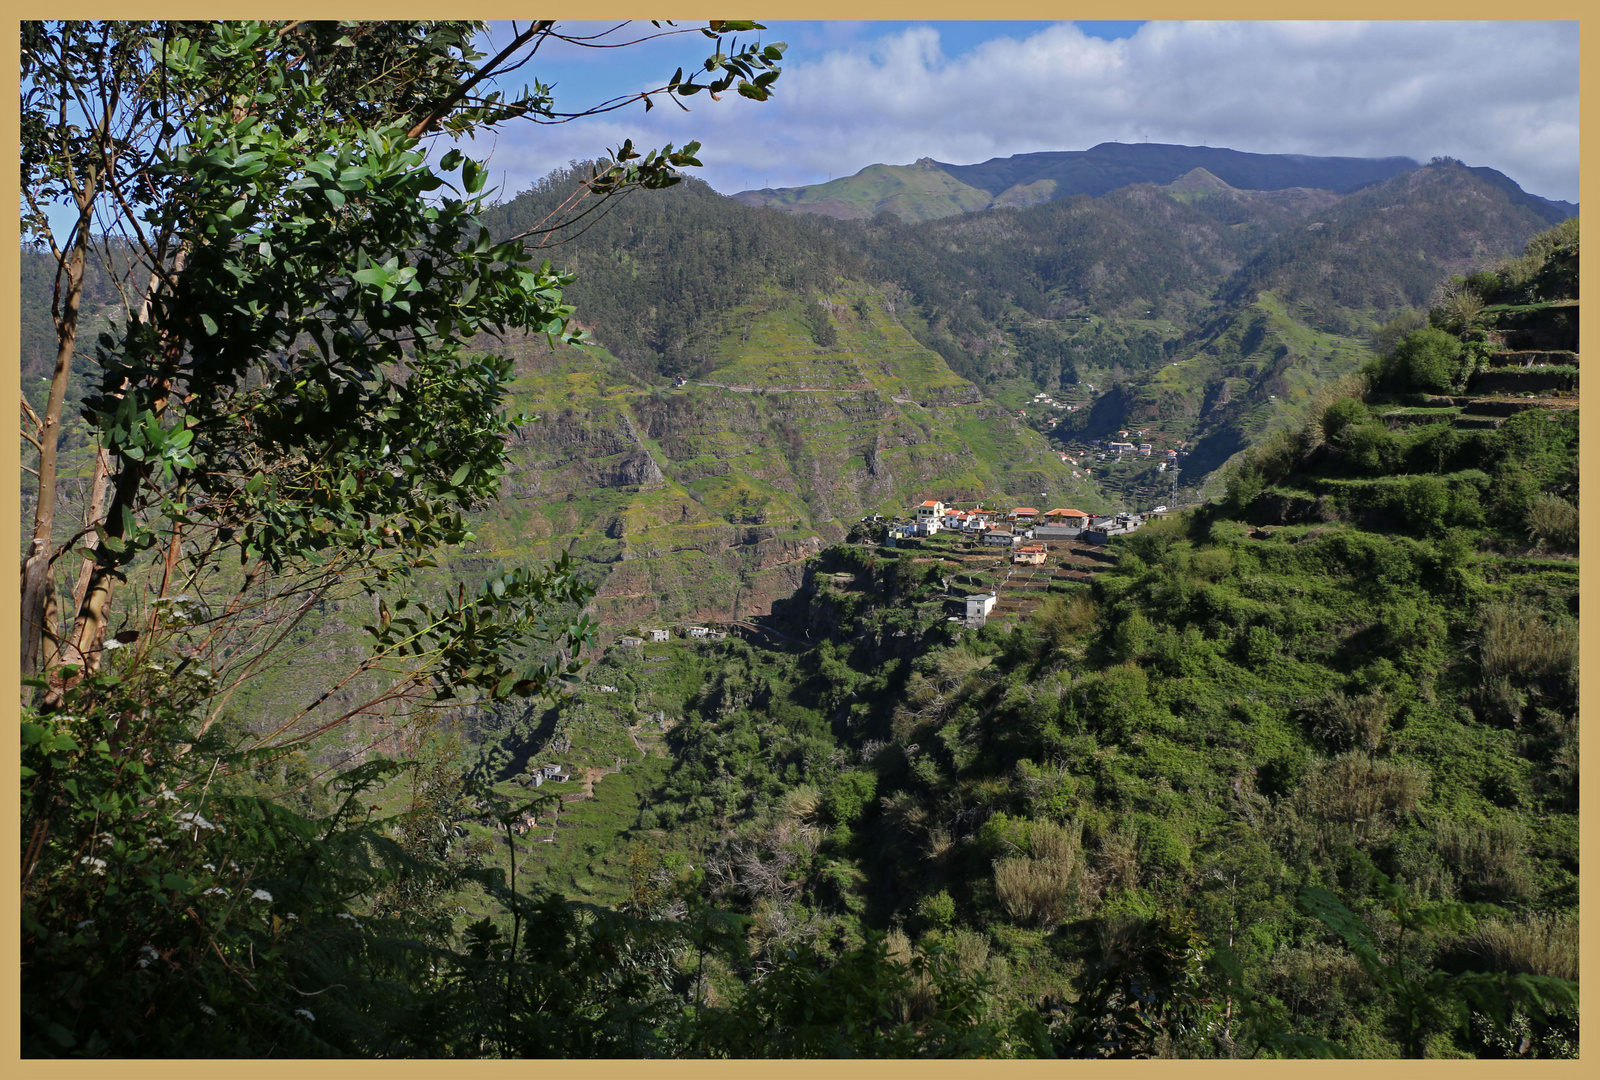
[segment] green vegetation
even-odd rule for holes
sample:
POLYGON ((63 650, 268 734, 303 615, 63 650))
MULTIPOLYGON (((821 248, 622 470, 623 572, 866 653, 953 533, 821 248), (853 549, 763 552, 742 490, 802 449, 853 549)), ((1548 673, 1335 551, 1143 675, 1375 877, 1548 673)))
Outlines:
MULTIPOLYGON (((1252 452, 1232 482, 1230 502, 1149 526, 1121 541, 1114 568, 1060 594, 1024 622, 972 632, 945 629, 946 543, 899 550, 841 546, 820 553, 778 625, 819 645, 787 652, 735 644, 694 646, 702 689, 679 686, 671 768, 628 837, 707 868, 706 896, 751 915, 752 963, 772 963, 802 942, 867 942, 883 928, 915 947, 956 950, 1000 1014, 1037 1016, 1011 1053, 1150 1055, 1568 1056, 1576 1050, 1574 919, 1576 911, 1576 562, 1529 543, 1529 508, 1575 499, 1576 414, 1528 409, 1492 429, 1383 425, 1384 401, 1333 391, 1306 418, 1252 452), (1153 989, 1131 1013, 1131 979, 1153 989)), ((637 661, 616 651, 606 661, 631 674, 637 661)))
MULTIPOLYGON (((491 208, 482 166, 453 151, 429 165, 421 140, 557 113, 545 86, 511 101, 466 92, 556 31, 536 21, 496 60, 471 49, 475 24, 24 24, 26 197, 89 207, 65 238, 33 204, 23 218, 71 298, 51 316, 65 349, 36 394, 34 536, 23 567, 22 1032, 29 1056, 690 1057, 1576 1057, 1578 724, 1577 223, 1528 237, 1540 208, 1447 160, 1341 199, 1257 197, 1198 176, 931 223, 798 221, 676 182, 696 151, 622 149, 580 178, 594 196, 643 187, 564 250, 581 279, 535 264, 519 235, 552 219, 579 171, 491 208), (1227 494, 1101 544, 1053 541, 1047 567, 1019 567, 959 536, 896 541, 853 516, 920 497, 1052 499, 1094 510, 1160 482, 1129 469, 1101 487, 1075 483, 1029 410, 1034 385, 1082 403, 1070 436, 1131 423, 1195 441, 1194 470, 1224 476, 1227 494), (1482 244, 1524 254, 1431 288, 1460 251, 1463 205, 1482 244), (139 210, 150 245, 89 234, 95 203, 139 210), (106 110, 101 130, 51 132, 64 102, 81 97, 106 110), (146 291, 121 308, 107 279, 130 261, 146 291), (967 626, 965 594, 993 589, 999 602, 980 629, 967 626), (89 381, 73 351, 109 318, 89 381), (482 329, 505 330, 504 357, 472 351, 482 329), (604 348, 575 343, 573 319, 591 322, 604 348), (176 126, 146 124, 159 96, 176 126)), ((783 48, 722 43, 753 24, 715 23, 703 83, 673 77, 658 93, 768 95, 783 48)), ((1028 203, 1048 180, 1023 176, 998 194, 1028 203)))

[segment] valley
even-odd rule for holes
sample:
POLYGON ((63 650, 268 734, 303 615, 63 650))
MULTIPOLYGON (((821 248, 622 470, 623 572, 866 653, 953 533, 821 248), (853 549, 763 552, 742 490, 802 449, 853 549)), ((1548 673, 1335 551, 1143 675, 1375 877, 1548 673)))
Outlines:
MULTIPOLYGON (((238 439, 212 417, 142 427, 137 476, 185 478, 190 439, 227 467, 125 515, 153 555, 124 573, 105 668, 147 682, 94 742, 71 710, 28 711, 27 776, 104 775, 128 718, 176 710, 170 735, 141 745, 140 768, 212 766, 167 837, 133 847, 95 822, 53 874, 136 883, 154 908, 215 903, 233 944, 205 995, 185 972, 202 939, 163 929, 101 947, 95 918, 62 908, 49 947, 130 958, 117 978, 162 980, 163 1009, 257 1008, 243 971, 279 970, 260 1031, 293 1030, 300 1050, 378 1056, 760 1056, 1573 1058, 1578 1050, 1579 303, 1577 210, 1450 159, 1295 159, 1210 148, 1108 145, 969 165, 878 166, 814 189, 719 194, 693 180, 629 193, 546 251, 578 340, 484 322, 455 369, 410 338, 366 379, 284 382, 285 413, 249 412, 238 439), (261 447, 329 401, 345 411, 317 455, 267 468, 261 447), (343 437, 371 440, 384 466, 340 467, 343 437)), ((76 372, 71 391, 104 407, 64 421, 55 541, 134 545, 92 524, 95 431, 120 395, 76 372)), ((575 163, 513 199, 481 207, 485 275, 526 254, 517 240, 562 208, 585 169, 575 163)), ((42 251, 25 250, 23 393, 48 409, 51 313, 42 251)), ((114 267, 88 273, 84 325, 118 327, 114 267)), ((118 805, 140 822, 180 796, 148 784, 118 805)), ((351 280, 399 289, 397 270, 376 265, 351 280)))

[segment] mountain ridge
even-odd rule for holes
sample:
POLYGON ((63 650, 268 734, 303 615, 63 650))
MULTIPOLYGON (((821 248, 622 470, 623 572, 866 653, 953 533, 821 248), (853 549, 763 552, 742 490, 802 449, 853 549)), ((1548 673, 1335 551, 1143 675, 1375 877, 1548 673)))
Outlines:
MULTIPOLYGON (((740 191, 731 197, 750 206, 768 206, 795 213, 812 213, 840 219, 870 218, 886 211, 913 222, 1006 206, 1021 207, 1077 195, 1099 196, 1136 183, 1172 184, 1199 168, 1235 190, 1270 192, 1304 188, 1344 196, 1423 167, 1410 157, 1365 158, 1292 154, 1259 154, 1231 149, 1154 143, 1101 143, 1087 150, 1032 152, 966 165, 941 162, 926 156, 906 166, 873 164, 855 174, 818 185, 740 191)), ((1472 166, 1473 172, 1552 224, 1578 214, 1578 205, 1530 194, 1508 176, 1488 167, 1472 166)))

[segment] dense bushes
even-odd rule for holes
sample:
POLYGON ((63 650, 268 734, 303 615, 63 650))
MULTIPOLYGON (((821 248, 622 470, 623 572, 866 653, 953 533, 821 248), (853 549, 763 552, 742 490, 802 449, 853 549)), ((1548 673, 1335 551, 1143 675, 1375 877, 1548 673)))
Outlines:
POLYGON ((1400 342, 1391 358, 1386 373, 1386 381, 1397 388, 1442 393, 1451 391, 1462 376, 1460 361, 1464 351, 1459 339, 1441 329, 1430 327, 1416 331, 1400 342))

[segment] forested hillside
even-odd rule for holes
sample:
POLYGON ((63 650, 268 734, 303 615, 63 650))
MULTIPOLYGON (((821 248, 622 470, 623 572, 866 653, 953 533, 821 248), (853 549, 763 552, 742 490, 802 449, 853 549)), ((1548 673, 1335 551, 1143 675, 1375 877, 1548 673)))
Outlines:
MULTIPOLYGON (((635 902, 643 885, 747 913, 749 957, 711 965, 717 994, 749 1001, 744 983, 802 949, 838 950, 886 930, 888 956, 942 955, 978 994, 977 1024, 1000 1052, 1097 1056, 1220 1056, 1320 1052, 1375 1056, 1565 1057, 1577 1053, 1576 1011, 1560 1003, 1578 977, 1576 221, 1535 239, 1526 256, 1456 281, 1451 298, 1354 378, 1320 392, 1303 423, 1258 446, 1232 474, 1226 499, 1132 533, 1080 583, 1056 579, 1029 602, 1031 613, 971 631, 947 622, 948 600, 986 581, 983 558, 958 539, 884 549, 857 536, 808 560, 803 585, 752 642, 657 643, 609 649, 572 705, 548 716, 494 721, 476 775, 509 782, 545 759, 623 767, 553 821, 554 844, 528 844, 528 867, 556 890, 613 903, 635 902)), ((894 1006, 931 1024, 974 1000, 929 980, 894 1006)), ((836 978, 860 959, 845 950, 836 978)))
MULTIPOLYGON (((27 545, 22 572, 22 1041, 28 1056, 1575 1058, 1578 1035, 1578 221, 1497 174, 1451 162, 1312 160, 1132 147, 867 176, 874 199, 914 189, 926 214, 803 216, 744 204, 689 180, 696 144, 563 169, 513 200, 493 202, 485 164, 439 142, 557 114, 549 88, 473 97, 563 33, 536 19, 489 56, 474 23, 25 23, 22 369, 27 545), (885 521, 936 501, 1012 519, 988 535, 885 521), (61 120, 88 100, 105 122, 83 133, 61 120), (81 208, 64 232, 37 203, 81 208)), ((711 21, 704 67, 643 96, 770 95, 784 46, 737 39, 756 24, 711 21)))

